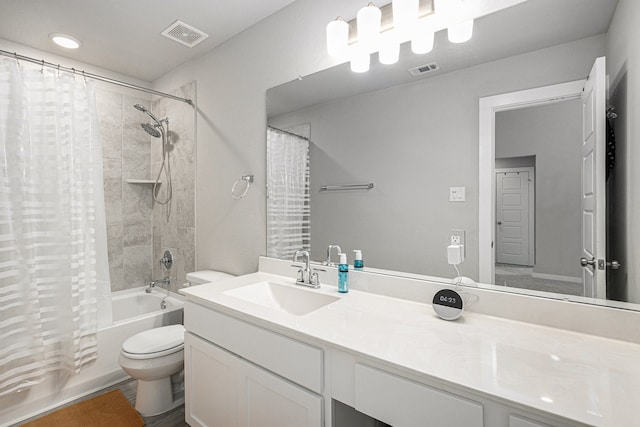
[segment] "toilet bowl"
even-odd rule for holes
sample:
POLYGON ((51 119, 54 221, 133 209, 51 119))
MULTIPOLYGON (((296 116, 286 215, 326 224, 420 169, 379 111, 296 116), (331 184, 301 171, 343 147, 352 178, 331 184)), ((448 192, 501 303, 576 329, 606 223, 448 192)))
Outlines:
POLYGON ((180 325, 171 325, 143 331, 128 338, 123 344, 119 359, 119 364, 126 373, 138 381, 135 409, 142 415, 151 416, 163 413, 182 403, 181 399, 174 402, 171 381, 171 376, 180 372, 184 365, 184 327, 180 325))
MULTIPOLYGON (((179 324, 150 329, 136 334, 125 340, 122 346, 119 358, 119 364, 126 373, 138 381, 135 408, 142 416, 154 416, 170 410, 184 402, 184 398, 175 399, 173 394, 171 377, 181 372, 184 365, 184 327, 179 324)), ((233 277, 225 273, 207 270, 187 274, 189 285, 208 283, 233 277)))

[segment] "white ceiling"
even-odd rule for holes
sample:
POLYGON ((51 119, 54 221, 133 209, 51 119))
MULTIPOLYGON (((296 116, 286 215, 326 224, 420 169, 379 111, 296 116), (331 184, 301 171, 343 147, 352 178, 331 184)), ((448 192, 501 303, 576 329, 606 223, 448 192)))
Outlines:
POLYGON ((202 55, 242 31, 289 4, 295 0, 0 0, 0 38, 21 44, 151 82, 190 59, 202 55), (208 38, 192 49, 159 35, 162 31, 177 19, 209 34, 208 38), (49 38, 49 33, 65 33, 82 40, 81 49, 67 50, 54 45, 49 38))

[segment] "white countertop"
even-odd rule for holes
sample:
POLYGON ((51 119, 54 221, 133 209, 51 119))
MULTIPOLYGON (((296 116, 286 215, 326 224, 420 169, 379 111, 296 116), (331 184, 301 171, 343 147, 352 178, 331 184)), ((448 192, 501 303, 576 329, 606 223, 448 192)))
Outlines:
POLYGON ((335 288, 323 286, 320 290, 308 290, 338 296, 341 300, 302 316, 292 315, 226 295, 225 291, 261 281, 272 281, 295 286, 292 279, 259 272, 212 284, 207 284, 181 290, 187 299, 266 327, 277 326, 325 344, 361 354, 425 380, 435 379, 589 425, 619 427, 640 425, 640 345, 467 312, 458 321, 448 322, 436 317, 430 305, 352 290, 347 294, 339 294, 335 288))

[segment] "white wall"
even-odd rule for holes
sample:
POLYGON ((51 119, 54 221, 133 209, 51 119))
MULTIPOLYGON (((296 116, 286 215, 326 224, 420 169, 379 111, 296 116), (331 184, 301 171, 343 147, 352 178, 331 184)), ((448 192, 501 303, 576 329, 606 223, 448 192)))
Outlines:
POLYGON ((624 298, 631 302, 640 303, 640 247, 637 240, 640 235, 640 223, 639 219, 640 203, 640 170, 637 166, 640 156, 640 103, 638 99, 640 92, 640 9, 640 3, 636 0, 619 0, 616 12, 613 18, 607 40, 607 71, 610 81, 610 103, 616 106, 616 111, 619 115, 615 122, 617 164, 610 185, 619 189, 608 203, 610 212, 619 212, 621 219, 612 225, 610 231, 613 237, 609 239, 609 256, 622 263, 623 268, 613 272, 607 277, 612 279, 613 287, 607 290, 610 296, 617 299, 624 298))
POLYGON ((500 112, 496 114, 496 158, 506 157, 535 156, 536 161, 535 180, 535 240, 536 252, 534 273, 581 278, 582 270, 578 262, 582 252, 581 178, 582 158, 581 152, 582 120, 582 108, 580 99, 541 106, 500 112))
MULTIPOLYGON (((324 259, 327 245, 335 242, 352 257, 351 249, 364 249, 365 265, 401 271, 447 277, 455 273, 446 261, 446 248, 450 229, 465 229, 467 238, 466 259, 462 266, 465 275, 478 279, 478 99, 484 96, 583 78, 597 56, 603 54, 605 37, 599 36, 473 67, 407 84, 317 105, 270 119, 270 123, 281 128, 304 122, 311 122, 312 254, 314 259, 324 259), (374 181, 376 188, 365 192, 318 192, 319 187, 328 184, 364 183, 374 181), (449 202, 449 187, 466 186, 467 202, 449 202), (538 73, 529 72, 541 62, 555 65, 538 73)), ((579 218, 579 204, 566 209, 574 209, 579 218)), ((580 231, 578 226, 574 241, 580 241, 580 231)))
MULTIPOLYGON (((299 0, 230 40, 203 57, 185 64, 153 84, 156 89, 168 90, 193 80, 198 81, 198 149, 196 214, 198 230, 197 251, 197 268, 221 268, 237 275, 257 269, 257 256, 265 253, 265 91, 269 88, 328 67, 332 65, 326 54, 324 28, 338 10, 346 16, 354 16, 361 3, 356 1, 323 1, 299 0), (230 197, 230 189, 235 179, 249 173, 256 175, 256 181, 246 197, 238 202, 230 197)), ((482 96, 521 89, 525 78, 529 86, 539 86, 554 81, 566 81, 584 77, 594 57, 603 53, 603 42, 597 42, 585 59, 565 66, 561 78, 555 70, 555 63, 566 63, 567 57, 574 55, 575 51, 559 49, 553 62, 536 62, 536 76, 528 69, 518 77, 505 81, 499 77, 502 67, 518 67, 517 60, 495 61, 493 74, 484 74, 482 78, 473 75, 473 68, 465 72, 474 83, 484 85, 482 96)), ((449 123, 456 122, 456 138, 466 144, 470 156, 477 156, 477 92, 468 93, 469 85, 457 86, 453 80, 460 78, 458 73, 438 77, 439 86, 433 88, 434 99, 464 98, 463 112, 440 109, 437 114, 449 117, 449 123)), ((469 203, 477 203, 476 181, 470 184, 469 203)), ((464 159, 472 175, 477 176, 477 163, 464 159)), ((477 224, 469 224, 470 235, 477 234, 477 224)))
POLYGON ((153 84, 155 88, 161 90, 178 87, 192 80, 197 80, 198 105, 197 126, 198 149, 196 194, 197 248, 197 268, 222 269, 233 274, 243 274, 257 270, 257 257, 265 253, 266 241, 265 173, 266 135, 265 91, 269 88, 330 66, 330 61, 325 52, 325 25, 335 17, 336 11, 343 11, 348 16, 354 16, 362 2, 331 0, 323 1, 299 0, 228 41, 203 57, 187 63, 153 84), (245 198, 240 200, 232 200, 230 193, 234 180, 245 174, 255 174, 255 181, 245 198))

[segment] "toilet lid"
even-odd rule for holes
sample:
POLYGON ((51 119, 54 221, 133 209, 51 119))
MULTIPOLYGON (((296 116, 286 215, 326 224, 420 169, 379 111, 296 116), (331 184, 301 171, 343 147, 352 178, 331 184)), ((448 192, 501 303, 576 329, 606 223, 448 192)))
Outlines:
POLYGON ((162 352, 177 347, 182 347, 184 343, 184 334, 185 330, 183 325, 170 325, 151 329, 141 332, 132 336, 125 341, 122 346, 123 351, 130 354, 146 354, 162 352))

